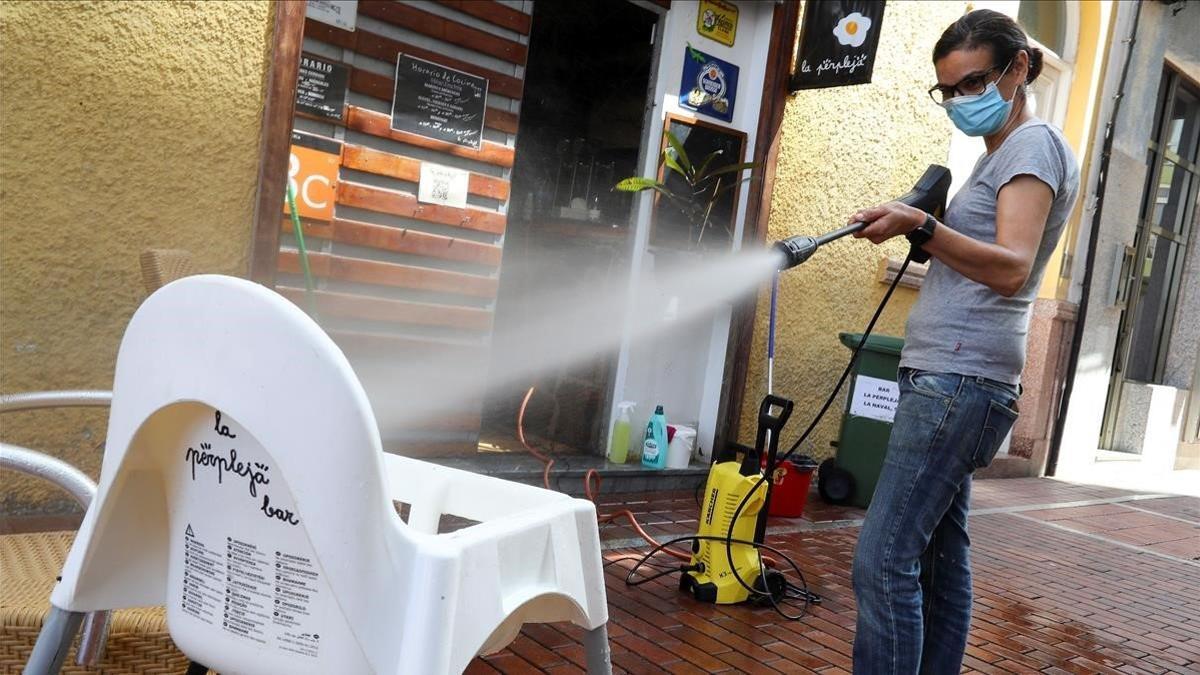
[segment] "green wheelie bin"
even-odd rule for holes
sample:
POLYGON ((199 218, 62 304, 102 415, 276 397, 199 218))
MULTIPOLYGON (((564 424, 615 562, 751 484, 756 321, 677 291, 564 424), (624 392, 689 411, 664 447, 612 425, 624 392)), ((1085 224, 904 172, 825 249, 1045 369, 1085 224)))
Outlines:
MULTIPOLYGON (((864 508, 869 505, 883 465, 899 394, 897 386, 899 361, 904 342, 902 338, 883 335, 870 335, 867 340, 850 379, 846 406, 837 445, 836 464, 853 476, 855 486, 848 503, 864 508)), ((860 343, 863 334, 842 332, 838 336, 843 345, 852 350, 860 343)))

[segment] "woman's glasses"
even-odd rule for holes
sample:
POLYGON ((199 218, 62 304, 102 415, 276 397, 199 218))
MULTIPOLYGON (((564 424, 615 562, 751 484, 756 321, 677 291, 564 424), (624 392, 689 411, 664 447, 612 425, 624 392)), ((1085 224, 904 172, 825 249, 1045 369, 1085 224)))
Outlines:
POLYGON ((972 96, 982 94, 988 83, 988 77, 999 69, 996 65, 984 71, 970 74, 954 85, 935 85, 927 91, 933 101, 939 105, 957 96, 972 96))

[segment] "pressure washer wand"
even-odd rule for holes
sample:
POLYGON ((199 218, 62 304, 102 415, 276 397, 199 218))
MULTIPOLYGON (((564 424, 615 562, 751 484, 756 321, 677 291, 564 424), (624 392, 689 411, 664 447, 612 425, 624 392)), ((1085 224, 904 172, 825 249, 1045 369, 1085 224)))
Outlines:
MULTIPOLYGON (((935 215, 944 210, 947 194, 951 181, 950 169, 939 165, 930 165, 910 191, 896 200, 935 215)), ((777 242, 775 246, 783 255, 780 265, 780 270, 790 269, 806 261, 820 246, 864 229, 868 223, 855 222, 834 231, 814 237, 805 235, 794 236, 777 242)))
POLYGON ((815 237, 815 241, 818 246, 822 245, 843 237, 860 231, 866 227, 868 223, 860 221, 858 221, 837 230, 815 237))

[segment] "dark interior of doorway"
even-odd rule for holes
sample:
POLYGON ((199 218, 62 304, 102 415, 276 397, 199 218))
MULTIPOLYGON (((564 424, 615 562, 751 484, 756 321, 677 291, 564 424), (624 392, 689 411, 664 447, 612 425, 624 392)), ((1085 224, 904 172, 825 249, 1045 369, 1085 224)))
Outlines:
MULTIPOLYGON (((632 198, 610 189, 619 179, 636 173, 651 78, 654 33, 659 14, 620 0, 540 0, 534 3, 530 48, 512 178, 512 195, 504 246, 492 350, 493 363, 510 363, 531 346, 506 337, 519 327, 543 316, 546 310, 531 300, 546 291, 578 285, 622 283, 629 275, 632 198)), ((601 454, 617 356, 615 349, 564 367, 549 367, 527 381, 501 382, 493 375, 483 412, 480 449, 521 450, 516 438, 516 417, 528 387, 537 387, 526 411, 523 428, 529 441, 551 451, 601 454)), ((613 317, 596 316, 596 322, 613 321, 613 317)))

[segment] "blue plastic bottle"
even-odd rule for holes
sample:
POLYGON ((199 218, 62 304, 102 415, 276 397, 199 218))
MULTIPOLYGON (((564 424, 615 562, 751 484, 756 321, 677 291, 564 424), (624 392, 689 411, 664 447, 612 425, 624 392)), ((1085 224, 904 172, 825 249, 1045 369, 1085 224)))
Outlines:
POLYGON ((667 454, 666 421, 663 406, 658 404, 654 413, 649 419, 644 436, 642 452, 642 462, 645 467, 655 469, 662 469, 666 467, 667 454))

